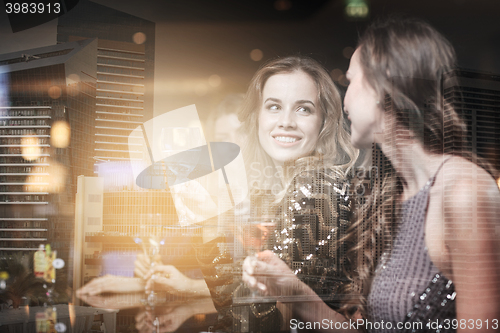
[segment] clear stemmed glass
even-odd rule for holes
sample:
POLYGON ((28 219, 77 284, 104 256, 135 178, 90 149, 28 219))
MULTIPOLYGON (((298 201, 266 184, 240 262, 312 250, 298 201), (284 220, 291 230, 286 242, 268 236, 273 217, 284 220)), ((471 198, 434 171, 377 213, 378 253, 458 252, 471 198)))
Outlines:
MULTIPOLYGON (((260 252, 272 248, 271 242, 273 238, 271 236, 273 233, 276 225, 273 219, 266 217, 259 217, 255 218, 251 218, 243 224, 242 242, 246 256, 252 258, 249 260, 258 260, 257 255, 260 252)), ((257 289, 251 289, 251 298, 255 298, 262 296, 257 289)))
MULTIPOLYGON (((150 266, 150 270, 155 266, 156 262, 155 263, 156 258, 160 253, 160 247, 165 244, 165 238, 161 236, 156 235, 152 235, 146 236, 136 235, 134 238, 134 242, 142 247, 144 254, 149 258, 150 266)), ((152 289, 147 297, 144 301, 149 306, 153 307, 156 302, 156 297, 155 293, 152 289)))

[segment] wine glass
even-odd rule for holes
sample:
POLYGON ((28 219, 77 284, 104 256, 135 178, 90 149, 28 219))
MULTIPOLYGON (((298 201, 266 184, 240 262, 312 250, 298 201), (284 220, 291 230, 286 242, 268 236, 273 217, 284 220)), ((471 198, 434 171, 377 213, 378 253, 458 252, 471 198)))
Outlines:
MULTIPOLYGON (((161 236, 156 235, 142 236, 139 234, 134 237, 134 242, 142 247, 144 255, 149 258, 150 268, 151 270, 156 264, 155 259, 160 253, 160 247, 165 244, 165 238, 161 236)), ((142 300, 149 306, 153 307, 156 302, 156 295, 152 289, 149 294, 145 300, 142 300)))
MULTIPOLYGON (((274 233, 276 226, 274 219, 265 216, 250 218, 247 222, 243 223, 242 243, 246 256, 251 258, 249 259, 253 261, 258 261, 257 254, 260 252, 272 248, 271 240, 274 238, 270 236, 274 233)), ((257 289, 251 289, 251 298, 257 298, 258 296, 262 296, 257 289)))

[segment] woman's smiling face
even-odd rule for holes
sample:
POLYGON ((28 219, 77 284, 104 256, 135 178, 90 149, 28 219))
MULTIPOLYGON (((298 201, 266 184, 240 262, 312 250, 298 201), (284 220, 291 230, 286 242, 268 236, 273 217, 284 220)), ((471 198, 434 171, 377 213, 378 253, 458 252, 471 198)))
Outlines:
POLYGON ((293 71, 295 72, 272 75, 266 82, 262 94, 262 100, 259 113, 258 134, 260 143, 265 152, 277 163, 293 160, 309 155, 314 152, 323 123, 323 116, 318 104, 318 91, 312 78, 303 71, 293 71))

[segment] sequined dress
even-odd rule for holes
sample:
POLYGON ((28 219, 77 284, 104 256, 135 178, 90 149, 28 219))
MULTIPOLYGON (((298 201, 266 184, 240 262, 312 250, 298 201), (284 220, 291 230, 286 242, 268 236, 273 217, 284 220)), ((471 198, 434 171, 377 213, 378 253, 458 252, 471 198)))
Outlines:
MULTIPOLYGON (((295 167, 296 175, 288 187, 283 198, 277 206, 271 203, 275 197, 267 197, 256 205, 271 206, 267 209, 258 208, 250 215, 263 214, 270 214, 277 225, 272 235, 268 240, 268 246, 294 269, 301 280, 307 284, 328 304, 335 309, 339 307, 341 296, 339 292, 347 281, 345 274, 346 264, 345 255, 347 245, 337 246, 350 224, 352 207, 349 190, 350 184, 340 169, 324 166, 324 162, 316 158, 308 158, 297 161, 295 167)), ((206 248, 204 252, 207 258, 204 272, 206 282, 219 315, 215 330, 223 332, 251 331, 256 332, 279 332, 281 316, 273 303, 253 304, 246 308, 235 304, 235 298, 242 297, 249 292, 241 280, 241 262, 234 262, 229 253, 217 250, 214 246, 215 258, 206 248)))
POLYGON ((351 199, 349 195, 349 184, 341 170, 323 166, 319 168, 316 164, 314 168, 300 172, 293 180, 289 186, 278 210, 278 221, 274 236, 273 251, 288 264, 301 280, 307 284, 329 305, 333 308, 338 308, 343 285, 348 282, 345 273, 347 244, 339 245, 339 241, 344 235, 350 224, 351 216, 351 199))
POLYGON ((374 324, 385 322, 385 329, 373 327, 367 327, 369 332, 456 332, 447 323, 456 318, 455 299, 456 295, 452 281, 446 278, 432 262, 425 245, 425 222, 430 190, 437 176, 433 176, 417 194, 403 203, 401 223, 394 241, 392 252, 386 259, 382 256, 377 268, 368 299, 367 313, 369 321, 374 324), (396 330, 398 323, 407 323, 407 329, 396 330), (414 330, 417 326, 416 322, 422 322, 422 328, 414 330), (439 321, 439 325, 428 325, 437 321, 439 321), (391 323, 392 330, 387 326, 391 323))

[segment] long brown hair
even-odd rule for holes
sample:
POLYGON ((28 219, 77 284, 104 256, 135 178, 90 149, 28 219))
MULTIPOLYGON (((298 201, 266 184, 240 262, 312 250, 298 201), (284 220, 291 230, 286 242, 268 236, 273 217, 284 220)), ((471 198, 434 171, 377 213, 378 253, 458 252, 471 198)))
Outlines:
MULTIPOLYGON (((456 68, 456 55, 453 47, 447 39, 427 23, 417 19, 392 18, 373 23, 360 38, 358 46, 361 67, 366 81, 375 91, 384 107, 384 112, 390 114, 394 122, 395 129, 403 129, 422 145, 426 151, 436 154, 448 154, 460 156, 481 166, 493 175, 495 172, 492 166, 471 152, 466 141, 466 126, 452 105, 444 100, 441 87, 443 76, 456 68)), ((371 194, 358 199, 359 204, 355 220, 346 238, 356 243, 357 273, 361 285, 367 287, 383 254, 390 252, 400 214, 400 199, 403 187, 402 180, 395 170, 389 159, 383 155, 380 149, 374 145, 373 151, 377 172, 371 179, 372 189, 371 194)), ((390 137, 398 142, 397 133, 384 133, 385 139, 390 137)), ((364 303, 359 307, 364 313, 364 303)), ((362 292, 367 295, 369 287, 362 292)))

